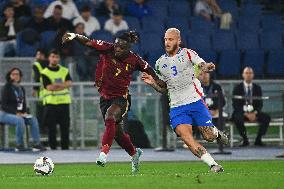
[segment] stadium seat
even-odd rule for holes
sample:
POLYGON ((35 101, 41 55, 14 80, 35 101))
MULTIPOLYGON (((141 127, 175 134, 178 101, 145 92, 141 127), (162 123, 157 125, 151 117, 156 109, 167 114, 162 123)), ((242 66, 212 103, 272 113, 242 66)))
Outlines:
POLYGON ((237 32, 236 36, 238 49, 244 50, 253 49, 259 49, 260 47, 258 34, 253 32, 237 32))
POLYGON ((101 28, 104 28, 105 22, 110 18, 103 16, 99 16, 95 18, 99 19, 98 20, 100 24, 101 28))
POLYGON ((211 33, 214 28, 214 25, 210 22, 206 21, 204 18, 197 16, 193 16, 195 17, 191 17, 190 22, 190 27, 191 31, 201 32, 205 33, 205 32, 207 33, 211 33))
POLYGON ((219 63, 217 67, 217 70, 220 75, 224 77, 238 77, 240 74, 240 68, 241 70, 240 61, 240 52, 235 50, 223 50, 221 53, 219 63))
POLYGON ((165 51, 162 49, 158 49, 154 51, 149 54, 148 57, 147 62, 154 68, 155 68, 155 64, 158 59, 164 54, 165 54, 165 51))
POLYGON ((251 16, 255 16, 260 17, 262 13, 262 6, 258 4, 243 4, 241 7, 240 11, 240 15, 249 17, 251 16))
POLYGON ((233 18, 233 20, 236 20, 239 15, 239 11, 238 9, 237 2, 235 1, 220 1, 223 2, 219 4, 219 5, 223 12, 230 12, 232 14, 233 18))
POLYGON ((272 76, 282 76, 283 78, 284 72, 284 62, 283 64, 284 56, 284 49, 279 49, 277 50, 272 50, 269 52, 268 65, 268 70, 267 70, 269 75, 272 76))
POLYGON ((47 31, 43 32, 40 34, 41 38, 40 43, 40 47, 46 50, 48 50, 52 49, 54 44, 54 40, 56 36, 57 32, 55 31, 47 31))
POLYGON ((166 23, 167 28, 169 28, 173 27, 178 29, 182 32, 181 33, 187 32, 189 29, 189 24, 187 18, 177 17, 169 17, 169 18, 166 23))
POLYGON ((143 53, 147 56, 152 52, 158 49, 164 48, 163 47, 162 40, 162 36, 158 34, 151 32, 144 32, 146 33, 141 33, 140 38, 140 46, 143 53))
POLYGON ((263 76, 264 60, 264 51, 259 49, 260 50, 247 50, 244 55, 244 66, 248 66, 253 68, 255 75, 259 76, 263 76))
POLYGON ((239 31, 248 32, 258 32, 260 29, 260 17, 256 16, 240 16, 238 19, 238 27, 239 31))
POLYGON ((135 17, 125 16, 124 19, 128 24, 130 30, 134 30, 138 32, 142 31, 141 30, 141 26, 139 20, 135 17))
POLYGON ((231 32, 219 30, 216 30, 212 37, 212 41, 213 49, 217 50, 217 51, 221 50, 232 49, 236 49, 235 40, 233 33, 231 32))
POLYGON ((270 31, 275 31, 282 32, 283 30, 283 26, 282 19, 280 15, 264 15, 261 20, 262 30, 263 32, 270 31))
POLYGON ((151 7, 150 7, 152 10, 153 14, 152 18, 159 19, 157 20, 165 21, 168 17, 168 8, 166 4, 164 5, 166 6, 159 6, 161 5, 157 6, 159 5, 151 7))
POLYGON ((37 49, 41 46, 40 45, 38 41, 36 41, 30 44, 24 41, 23 38, 24 33, 28 34, 29 35, 33 38, 37 36, 39 34, 36 31, 28 28, 20 32, 16 35, 16 42, 17 44, 16 48, 16 52, 17 56, 24 57, 34 57, 37 49))
POLYGON ((103 41, 113 42, 113 37, 111 33, 107 31, 103 30, 98 30, 100 31, 95 31, 91 34, 90 38, 92 39, 105 40, 103 41))
POLYGON ((188 47, 197 51, 200 50, 210 50, 212 49, 212 45, 210 37, 210 34, 205 33, 193 32, 189 32, 187 36, 187 43, 188 47))
POLYGON ((175 0, 174 2, 171 2, 169 6, 169 16, 172 17, 182 17, 187 18, 191 16, 191 11, 189 2, 185 1, 179 1, 178 4, 175 0))
POLYGON ((211 50, 199 50, 201 51, 196 51, 199 56, 200 57, 207 62, 212 62, 216 64, 217 60, 217 55, 215 51, 211 50))
POLYGON ((153 19, 153 17, 146 17, 142 18, 142 31, 145 32, 155 32, 160 34, 163 33, 164 29, 164 23, 160 20, 153 19))
POLYGON ((273 31, 269 32, 263 32, 260 36, 261 42, 261 46, 262 48, 267 50, 272 49, 279 49, 283 48, 282 37, 282 36, 281 32, 276 32, 273 31))

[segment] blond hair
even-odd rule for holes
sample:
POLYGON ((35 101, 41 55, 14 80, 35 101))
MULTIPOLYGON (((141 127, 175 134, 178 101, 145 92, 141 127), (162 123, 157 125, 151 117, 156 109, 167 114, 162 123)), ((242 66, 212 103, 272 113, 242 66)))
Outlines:
POLYGON ((171 32, 176 33, 179 38, 181 38, 180 32, 181 31, 176 28, 170 28, 166 30, 166 34, 167 32, 171 32))

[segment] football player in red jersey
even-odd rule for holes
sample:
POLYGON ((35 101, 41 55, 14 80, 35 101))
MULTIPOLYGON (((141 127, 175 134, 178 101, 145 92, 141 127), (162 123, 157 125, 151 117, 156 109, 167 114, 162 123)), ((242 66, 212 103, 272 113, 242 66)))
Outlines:
POLYGON ((104 118, 105 124, 105 131, 102 138, 102 143, 101 152, 96 162, 99 166, 104 166, 106 162, 106 158, 114 139, 132 158, 132 172, 134 173, 139 170, 139 158, 142 153, 142 150, 134 147, 128 135, 123 130, 123 118, 126 114, 129 108, 130 100, 128 96, 128 90, 133 72, 137 70, 148 73, 156 80, 159 85, 154 89, 158 90, 156 88, 163 89, 158 86, 164 86, 164 82, 158 79, 154 71, 147 62, 143 60, 140 56, 130 51, 131 44, 138 42, 138 37, 136 33, 132 31, 129 31, 116 38, 114 43, 110 43, 105 41, 93 39, 93 40, 81 35, 73 33, 66 33, 62 39, 62 44, 75 39, 84 45, 94 48, 100 53, 100 59, 97 65, 95 76, 95 84, 101 96, 100 101, 100 108, 104 118))

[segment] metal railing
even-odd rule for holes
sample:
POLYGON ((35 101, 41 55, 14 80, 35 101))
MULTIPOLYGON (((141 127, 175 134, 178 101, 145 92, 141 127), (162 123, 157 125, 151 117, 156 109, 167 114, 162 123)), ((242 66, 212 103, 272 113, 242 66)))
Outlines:
MULTIPOLYGON (((70 139, 71 139, 73 148, 79 148, 83 149, 89 146, 96 146, 100 141, 100 137, 104 129, 103 119, 99 107, 99 95, 92 82, 74 82, 71 92, 73 101, 70 107, 71 127, 70 139)), ((160 100, 160 95, 151 88, 143 83, 143 82, 139 80, 137 81, 131 82, 130 89, 130 93, 132 96, 132 104, 131 109, 140 121, 144 124, 146 132, 148 135, 152 146, 157 147, 161 145, 162 139, 162 111, 160 100)), ((284 90, 284 80, 255 80, 254 82, 262 86, 264 96, 271 96, 271 94, 275 96, 280 96, 284 90)), ((30 106, 31 112, 35 112, 35 102, 39 100, 32 96, 32 87, 38 85, 34 83, 21 83, 26 88, 28 105, 30 106)), ((282 115, 282 103, 277 102, 273 103, 264 103, 264 111, 269 112, 273 115, 282 115)), ((232 93, 233 87, 236 84, 242 82, 239 80, 216 80, 217 83, 221 84, 225 92, 225 96, 232 93)), ((228 98, 224 111, 231 114, 232 110, 230 97, 228 98)), ((8 140, 8 136, 5 143, 9 145, 9 141, 14 141, 13 137, 8 140)), ((8 127, 4 127, 7 134, 8 132, 8 127)), ((4 83, 0 83, 0 87, 4 85, 4 83)))

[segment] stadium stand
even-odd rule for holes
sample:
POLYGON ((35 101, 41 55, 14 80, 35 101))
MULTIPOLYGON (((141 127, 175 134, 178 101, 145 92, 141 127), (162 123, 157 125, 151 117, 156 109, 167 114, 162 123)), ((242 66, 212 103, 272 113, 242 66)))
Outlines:
POLYGON ((235 78, 239 76, 240 74, 241 69, 240 62, 240 52, 235 50, 223 50, 221 54, 219 63, 217 67, 217 70, 220 75, 224 77, 230 77, 235 78))
POLYGON ((269 52, 268 65, 268 74, 274 76, 282 76, 283 78, 284 72, 284 66, 283 62, 284 58, 284 50, 282 49, 280 50, 272 50, 269 52))
POLYGON ((248 66, 254 68, 254 72, 256 76, 263 76, 264 72, 264 51, 262 50, 248 50, 245 52, 244 61, 244 67, 248 66))

